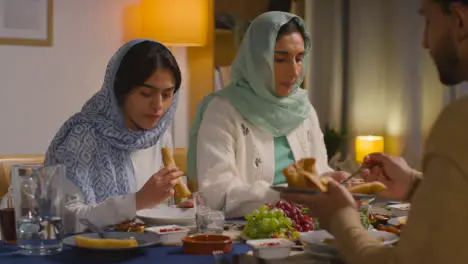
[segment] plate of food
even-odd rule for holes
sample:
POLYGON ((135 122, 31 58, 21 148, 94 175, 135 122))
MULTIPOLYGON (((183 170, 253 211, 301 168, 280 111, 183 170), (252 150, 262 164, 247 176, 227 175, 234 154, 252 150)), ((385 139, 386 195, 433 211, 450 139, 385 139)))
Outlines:
MULTIPOLYGON (((320 176, 317 172, 315 164, 315 158, 304 158, 290 165, 282 171, 287 181, 288 186, 272 186, 271 188, 277 191, 284 192, 288 192, 312 194, 316 194, 322 192, 326 192, 328 183, 332 179, 328 176, 320 176)), ((351 186, 347 186, 348 190, 352 193, 355 198, 364 200, 374 198, 377 193, 387 189, 381 182, 369 182, 356 184, 351 186)))
MULTIPOLYGON (((279 192, 292 193, 312 194, 317 194, 321 192, 320 190, 317 190, 305 188, 296 188, 284 186, 271 186, 271 189, 275 190, 279 192)), ((353 197, 357 199, 364 200, 369 200, 375 198, 375 195, 370 194, 356 193, 352 193, 353 197)))
POLYGON ((76 248, 91 250, 106 251, 111 251, 132 250, 139 249, 155 245, 160 244, 160 239, 157 234, 149 232, 142 233, 134 232, 105 232, 105 238, 100 238, 97 233, 84 233, 71 236, 64 238, 62 242, 64 245, 76 248))
POLYGON ((137 212, 137 217, 142 220, 145 224, 152 225, 174 225, 189 226, 195 224, 195 212, 193 208, 180 208, 173 206, 164 205, 160 205, 154 208, 141 210, 137 212))
POLYGON ((141 233, 145 231, 145 227, 144 223, 140 222, 139 222, 136 220, 130 220, 132 221, 127 221, 117 224, 113 225, 113 231, 124 232, 134 232, 141 233))
MULTIPOLYGON (((324 230, 318 230, 305 233, 301 233, 300 240, 306 244, 305 248, 306 251, 323 250, 321 251, 336 252, 337 250, 335 244, 335 238, 331 234, 324 230)), ((397 235, 389 232, 374 230, 368 230, 369 234, 384 245, 392 245, 398 242, 399 238, 397 235)))

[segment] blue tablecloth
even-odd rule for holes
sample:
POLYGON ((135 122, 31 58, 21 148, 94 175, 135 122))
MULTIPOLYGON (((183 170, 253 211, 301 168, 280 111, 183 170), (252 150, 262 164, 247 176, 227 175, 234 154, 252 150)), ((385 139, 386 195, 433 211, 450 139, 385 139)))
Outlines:
MULTIPOLYGON (((16 263, 19 264, 54 264, 58 263, 75 264, 104 264, 109 263, 132 264, 141 264, 146 263, 157 264, 161 263, 182 264, 206 264, 215 263, 213 255, 190 255, 184 254, 182 246, 156 246, 144 249, 140 251, 127 251, 107 253, 103 252, 66 248, 61 253, 50 256, 23 256, 16 253, 17 247, 14 245, 6 245, 0 242, 0 264, 16 263)), ((226 255, 231 259, 233 255, 246 253, 250 248, 245 244, 234 243, 232 252, 226 255)))

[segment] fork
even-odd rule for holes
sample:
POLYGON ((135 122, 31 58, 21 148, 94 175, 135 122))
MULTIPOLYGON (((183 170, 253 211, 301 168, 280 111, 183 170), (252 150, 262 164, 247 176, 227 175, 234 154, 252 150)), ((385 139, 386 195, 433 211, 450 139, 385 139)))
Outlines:
POLYGON ((354 172, 348 177, 340 182, 340 183, 344 185, 346 183, 352 179, 353 178, 357 176, 359 176, 363 169, 365 169, 364 166, 361 166, 359 169, 354 172))

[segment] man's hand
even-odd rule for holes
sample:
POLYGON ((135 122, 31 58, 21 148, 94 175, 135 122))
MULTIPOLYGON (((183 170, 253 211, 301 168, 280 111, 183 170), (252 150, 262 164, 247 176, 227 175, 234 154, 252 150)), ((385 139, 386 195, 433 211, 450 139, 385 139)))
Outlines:
POLYGON ((384 197, 390 199, 404 200, 407 196, 412 186, 413 180, 412 173, 416 173, 415 172, 402 157, 393 156, 383 153, 374 153, 369 155, 364 159, 363 166, 370 169, 364 169, 361 175, 366 181, 381 181, 387 188, 387 189, 378 194, 384 197))
POLYGON ((303 205, 309 208, 309 214, 313 217, 317 217, 320 223, 320 227, 328 230, 333 216, 340 208, 351 207, 357 210, 357 205, 355 200, 349 191, 343 186, 332 179, 328 184, 328 191, 325 193, 315 194, 303 194, 285 193, 281 196, 286 200, 303 205))

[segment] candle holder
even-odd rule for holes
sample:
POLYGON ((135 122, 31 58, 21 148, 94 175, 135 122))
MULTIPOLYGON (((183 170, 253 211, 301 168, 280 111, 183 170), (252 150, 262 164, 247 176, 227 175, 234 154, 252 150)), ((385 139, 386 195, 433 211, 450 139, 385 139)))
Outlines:
POLYGON ((367 155, 372 154, 370 153, 383 152, 384 150, 384 139, 382 136, 368 135, 366 136, 360 136, 356 137, 355 144, 355 157, 356 161, 361 163, 367 155))

